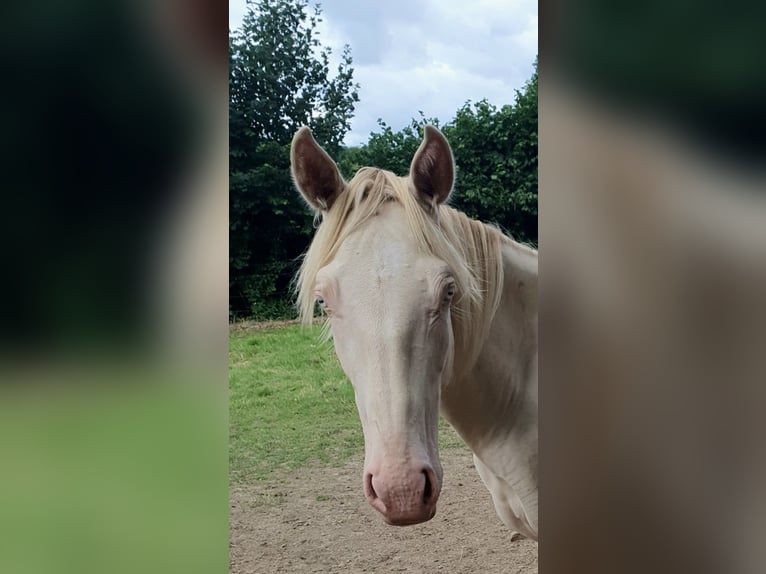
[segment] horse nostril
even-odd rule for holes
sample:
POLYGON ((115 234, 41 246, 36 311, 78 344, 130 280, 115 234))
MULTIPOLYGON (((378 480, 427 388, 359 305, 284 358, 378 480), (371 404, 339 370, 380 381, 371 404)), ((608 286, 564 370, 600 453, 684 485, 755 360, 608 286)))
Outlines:
POLYGON ((425 470, 423 470, 424 480, 425 480, 423 494, 423 501, 426 505, 429 503, 433 493, 433 490, 431 482, 429 478, 429 473, 425 470))
POLYGON ((372 478, 373 478, 371 473, 367 473, 365 476, 365 484, 364 482, 365 489, 365 493, 369 498, 373 499, 377 499, 378 497, 373 486, 372 482, 372 478))

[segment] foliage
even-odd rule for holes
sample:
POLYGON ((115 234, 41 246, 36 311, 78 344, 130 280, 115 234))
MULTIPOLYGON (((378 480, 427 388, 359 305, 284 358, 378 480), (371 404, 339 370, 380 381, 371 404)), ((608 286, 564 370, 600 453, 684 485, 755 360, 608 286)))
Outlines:
POLYGON ((452 204, 472 217, 497 224, 517 240, 536 244, 538 231, 537 222, 538 184, 537 165, 537 96, 538 86, 537 63, 534 74, 522 91, 516 93, 515 105, 505 105, 498 109, 484 100, 472 105, 467 103, 458 111, 455 120, 443 130, 449 140, 456 158, 458 178, 452 204))
POLYGON ((425 117, 423 113, 400 131, 395 131, 382 120, 377 121, 381 131, 371 134, 366 145, 342 150, 337 164, 347 178, 361 167, 368 165, 389 170, 399 175, 407 175, 411 160, 421 141, 423 125, 430 124, 438 126, 448 139, 456 159, 457 177, 456 187, 451 199, 451 205, 482 221, 496 224, 520 241, 537 244, 537 198, 538 194, 537 163, 537 101, 538 85, 537 62, 535 62, 533 76, 521 91, 516 92, 514 104, 498 108, 484 100, 474 103, 468 102, 458 110, 454 119, 441 127, 437 119, 425 117))
POLYGON ((258 0, 250 3, 242 26, 230 40, 230 126, 230 310, 231 314, 265 318, 284 314, 289 305, 284 295, 297 266, 296 260, 306 247, 312 231, 312 217, 292 187, 289 170, 289 146, 293 133, 302 125, 310 126, 317 140, 332 153, 338 153, 358 99, 357 86, 354 82, 350 49, 346 46, 335 74, 330 73, 330 49, 320 45, 318 28, 322 14, 318 6, 310 12, 308 0, 258 0))
POLYGON ((318 28, 322 16, 318 6, 310 9, 309 0, 258 0, 251 2, 243 24, 230 40, 230 316, 261 320, 294 315, 289 286, 313 233, 313 217, 295 190, 290 176, 289 145, 294 132, 302 125, 310 126, 318 142, 336 159, 342 173, 348 179, 362 166, 375 166, 404 176, 421 141, 423 124, 430 123, 441 128, 450 141, 456 158, 457 182, 450 204, 475 218, 496 224, 522 242, 537 243, 537 61, 532 78, 510 104, 499 108, 484 100, 463 105, 446 126, 422 114, 398 132, 379 119, 379 128, 362 147, 341 147, 358 98, 349 46, 345 46, 339 68, 331 75, 329 62, 330 50, 320 44, 318 28))
POLYGON ((410 163, 422 139, 423 126, 429 124, 439 127, 439 118, 426 118, 421 110, 419 119, 414 119, 400 131, 396 132, 381 119, 377 119, 381 132, 371 133, 368 141, 364 146, 342 150, 338 159, 338 166, 345 177, 350 178, 360 167, 371 166, 390 171, 398 175, 405 175, 409 172, 410 163))
POLYGON ((476 219, 498 225, 519 241, 537 243, 537 92, 538 88, 537 63, 534 74, 523 90, 516 93, 514 105, 505 105, 499 108, 483 100, 473 104, 469 102, 459 109, 454 119, 446 125, 439 126, 438 120, 426 118, 421 111, 419 120, 413 119, 410 125, 397 132, 393 131, 385 122, 379 120, 380 132, 371 134, 369 141, 363 146, 345 150, 341 153, 338 164, 345 177, 351 175, 360 167, 368 165, 390 170, 399 175, 407 175, 411 160, 421 141, 423 126, 428 123, 439 127, 448 139, 456 159, 457 182, 450 204, 476 219))

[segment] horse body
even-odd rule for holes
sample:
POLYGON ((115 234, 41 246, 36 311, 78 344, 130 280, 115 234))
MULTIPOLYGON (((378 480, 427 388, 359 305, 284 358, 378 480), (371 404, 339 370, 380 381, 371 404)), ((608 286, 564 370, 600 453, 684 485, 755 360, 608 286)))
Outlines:
POLYGON ((347 184, 328 155, 316 143, 306 127, 296 133, 291 151, 292 169, 297 187, 309 204, 321 214, 322 222, 303 263, 299 279, 299 302, 304 320, 312 319, 315 300, 326 311, 338 359, 353 385, 365 439, 364 493, 389 524, 408 525, 433 518, 441 487, 442 471, 438 453, 438 418, 440 409, 474 453, 476 468, 491 494, 499 517, 512 529, 537 539, 537 252, 444 205, 454 183, 454 165, 449 145, 439 131, 427 125, 423 143, 413 159, 409 177, 403 178, 382 170, 364 168, 347 184))

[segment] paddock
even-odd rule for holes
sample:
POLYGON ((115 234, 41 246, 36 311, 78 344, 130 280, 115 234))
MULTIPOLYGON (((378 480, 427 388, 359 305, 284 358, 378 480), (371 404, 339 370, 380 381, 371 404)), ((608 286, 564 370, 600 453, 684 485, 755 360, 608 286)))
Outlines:
POLYGON ((230 491, 230 571, 234 574, 312 572, 333 573, 390 572, 435 573, 530 574, 538 571, 537 543, 527 540, 509 542, 510 533, 497 517, 490 496, 474 468, 469 449, 452 447, 441 454, 446 478, 437 514, 431 521, 416 526, 398 527, 385 525, 365 500, 360 491, 362 456, 336 467, 313 466, 280 474, 268 480, 248 485, 233 485, 230 491))
POLYGON ((287 323, 233 325, 231 330, 230 371, 231 480, 230 489, 230 573, 237 574, 292 572, 354 573, 359 572, 537 573, 537 543, 528 540, 510 541, 511 534, 497 516, 490 495, 475 470, 470 451, 443 420, 440 427, 441 454, 445 479, 437 513, 432 520, 416 526, 397 527, 384 524, 362 495, 363 441, 349 382, 345 380, 330 346, 317 343, 318 327, 307 329, 287 323), (330 438, 344 436, 344 446, 338 449, 330 438), (306 428, 312 413, 319 420, 313 428, 306 428), (269 418, 263 411, 276 408, 279 415, 269 418), (304 411, 290 406, 299 401, 304 411))

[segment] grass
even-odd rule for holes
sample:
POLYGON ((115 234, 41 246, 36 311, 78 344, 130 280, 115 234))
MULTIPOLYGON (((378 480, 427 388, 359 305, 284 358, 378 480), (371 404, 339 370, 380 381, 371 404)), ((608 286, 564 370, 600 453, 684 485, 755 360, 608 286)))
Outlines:
MULTIPOLYGON (((362 431, 354 399, 353 388, 340 367, 331 344, 320 343, 320 327, 282 326, 277 328, 248 331, 234 328, 230 333, 229 364, 230 420, 229 454, 231 479, 236 482, 245 483, 267 478, 279 470, 293 470, 313 463, 337 465, 364 451, 362 431)), ((454 431, 442 420, 440 430, 440 444, 442 448, 464 447, 454 431)))

